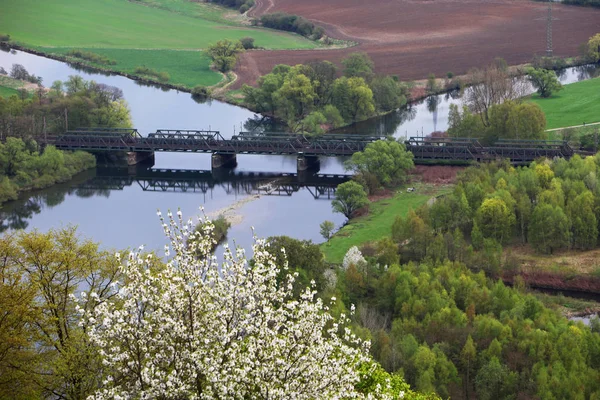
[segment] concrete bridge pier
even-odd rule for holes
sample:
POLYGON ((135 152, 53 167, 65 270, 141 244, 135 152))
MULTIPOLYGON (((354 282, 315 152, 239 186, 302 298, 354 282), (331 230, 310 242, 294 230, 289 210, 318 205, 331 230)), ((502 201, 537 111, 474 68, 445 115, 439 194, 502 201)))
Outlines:
POLYGON ((297 158, 297 173, 308 171, 318 172, 320 168, 320 159, 316 156, 309 156, 299 155, 297 158))
POLYGON ((211 159, 211 169, 230 168, 235 168, 237 165, 237 161, 236 154, 213 153, 211 159))
POLYGON ((146 164, 154 165, 155 158, 154 152, 127 152, 126 155, 127 166, 131 166, 143 163, 146 164))

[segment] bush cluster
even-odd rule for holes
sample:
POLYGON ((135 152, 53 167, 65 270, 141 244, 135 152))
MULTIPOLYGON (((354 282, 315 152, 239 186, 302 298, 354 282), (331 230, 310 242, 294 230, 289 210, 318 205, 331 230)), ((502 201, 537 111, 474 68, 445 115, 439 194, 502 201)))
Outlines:
POLYGON ((221 5, 239 10, 239 12, 243 14, 243 13, 247 12, 250 8, 254 6, 255 2, 254 0, 208 0, 212 3, 220 4, 221 5))
POLYGON ((320 39, 324 34, 324 28, 317 26, 303 17, 282 12, 277 12, 277 13, 262 15, 259 22, 265 27, 297 33, 314 40, 320 39))
POLYGON ((98 64, 107 65, 117 65, 116 61, 109 58, 105 56, 91 52, 86 51, 77 49, 75 49, 68 52, 67 55, 73 57, 79 58, 85 60, 98 64))
POLYGON ((145 66, 139 66, 134 69, 134 73, 140 75, 144 75, 153 77, 157 78, 160 82, 167 82, 170 80, 170 76, 167 72, 161 71, 163 72, 159 72, 153 69, 149 68, 145 66))
POLYGON ((64 182, 72 178, 75 174, 95 166, 95 157, 88 153, 80 151, 74 152, 63 152, 51 146, 46 147, 42 153, 37 150, 37 144, 33 141, 24 141, 19 138, 8 137, 5 143, 0 143, 0 160, 4 161, 0 166, 0 203, 12 200, 16 200, 20 191, 45 188, 57 183, 64 182))

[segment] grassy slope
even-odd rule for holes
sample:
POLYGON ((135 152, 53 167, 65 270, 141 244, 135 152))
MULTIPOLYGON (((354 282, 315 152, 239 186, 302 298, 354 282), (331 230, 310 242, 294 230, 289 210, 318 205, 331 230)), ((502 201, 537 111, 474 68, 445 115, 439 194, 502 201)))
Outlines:
POLYGON ((440 187, 417 185, 415 193, 407 193, 403 190, 396 193, 393 198, 389 198, 373 202, 370 207, 370 211, 368 215, 356 218, 352 220, 332 237, 329 241, 321 246, 327 261, 333 263, 341 263, 346 253, 351 247, 378 240, 391 235, 391 228, 396 216, 405 216, 410 209, 416 209, 425 203, 432 197, 439 194, 444 190, 440 187))
POLYGON ((24 86, 24 82, 8 77, 10 76, 0 75, 0 97, 9 97, 13 95, 18 95, 18 89, 24 86))
POLYGON ((238 39, 248 36, 253 37, 257 46, 273 49, 302 49, 318 47, 316 43, 297 35, 241 25, 239 17, 233 18, 231 11, 208 4, 191 2, 187 0, 142 0, 135 2, 122 0, 2 0, 0 7, 0 33, 9 33, 14 42, 49 53, 64 54, 74 48, 83 49, 107 56, 117 61, 118 65, 106 67, 117 71, 131 73, 136 66, 144 65, 156 70, 168 72, 171 77, 170 83, 183 85, 191 88, 197 85, 214 85, 221 81, 221 75, 209 69, 209 58, 199 50, 204 49, 210 44, 223 39, 238 39))
POLYGON ((13 95, 17 95, 18 94, 17 90, 3 86, 0 86, 0 97, 9 97, 13 95))
POLYGON ((568 126, 579 125, 583 123, 591 123, 600 121, 600 78, 596 78, 567 85, 565 85, 563 90, 547 99, 543 99, 536 95, 532 96, 531 100, 539 105, 543 110, 546 115, 547 121, 547 128, 550 129, 568 126))

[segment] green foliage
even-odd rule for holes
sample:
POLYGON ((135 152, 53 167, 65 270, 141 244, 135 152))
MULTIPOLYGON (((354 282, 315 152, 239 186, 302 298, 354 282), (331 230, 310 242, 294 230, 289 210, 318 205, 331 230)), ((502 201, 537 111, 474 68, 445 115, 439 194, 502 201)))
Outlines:
POLYGON ((254 38, 250 37, 245 37, 241 39, 240 40, 240 44, 241 42, 243 48, 246 50, 254 49, 255 47, 255 42, 254 38))
POLYGON ((41 189, 71 179, 73 175, 87 169, 95 167, 95 159, 93 155, 80 151, 72 153, 59 151, 52 146, 47 146, 41 155, 37 150, 31 150, 38 146, 33 142, 26 143, 20 138, 8 137, 4 143, 0 143, 0 203, 11 200, 16 200, 18 192, 34 189, 41 189))
POLYGON ((356 321, 357 328, 372 340, 372 354, 390 374, 403 373, 405 381, 419 391, 434 391, 444 398, 455 397, 462 391, 464 398, 507 399, 537 397, 542 399, 563 398, 574 398, 573 392, 585 399, 600 394, 600 383, 597 379, 600 367, 594 357, 600 353, 600 336, 579 325, 574 324, 554 311, 546 308, 534 297, 505 286, 501 281, 487 278, 483 273, 474 273, 461 263, 448 261, 439 263, 425 260, 400 266, 394 265, 386 269, 378 268, 372 264, 359 268, 350 268, 341 272, 338 281, 338 290, 347 308, 351 302, 359 304, 356 321), (377 316, 391 318, 391 323, 377 324, 377 316), (357 282, 361 282, 362 288, 358 291, 357 282))
POLYGON ((529 68, 527 71, 529 80, 536 89, 538 94, 543 98, 550 97, 552 94, 562 90, 562 86, 559 81, 554 71, 550 70, 544 69, 529 68))
POLYGON ((332 202, 333 211, 341 213, 349 219, 351 218, 355 211, 368 205, 369 201, 366 193, 363 187, 359 184, 353 181, 349 181, 338 185, 336 192, 336 198, 332 202))
POLYGON ((283 12, 277 12, 275 13, 262 15, 260 18, 260 22, 262 26, 269 28, 292 32, 294 32, 306 37, 316 40, 320 39, 324 34, 324 30, 301 16, 294 15, 283 12))
POLYGON ((600 33, 598 33, 590 38, 587 44, 587 55, 590 61, 592 62, 596 62, 596 63, 600 62, 600 33))
POLYGON ((332 234, 335 227, 334 223, 331 221, 325 221, 320 224, 320 233, 322 237, 326 240, 329 240, 332 234))
POLYGON ((335 81, 333 87, 333 98, 332 103, 339 111, 345 121, 351 122, 364 120, 373 115, 375 111, 375 106, 373 96, 373 92, 362 77, 342 77, 335 81))
POLYGON ((155 70, 151 68, 144 66, 139 66, 134 69, 134 73, 138 75, 141 75, 149 77, 154 77, 158 79, 159 81, 164 83, 169 81, 170 77, 168 73, 163 71, 161 72, 155 70))
POLYGON ((357 52, 351 54, 346 58, 342 62, 344 69, 344 76, 350 78, 361 78, 368 82, 372 79, 373 76, 374 64, 370 57, 365 53, 357 52))
POLYGON ((464 105, 462 111, 455 105, 450 105, 448 134, 452 137, 469 137, 480 138, 485 143, 492 144, 499 139, 541 140, 547 138, 546 131, 546 118, 540 107, 535 104, 507 101, 501 104, 490 106, 488 113, 488 125, 484 126, 481 118, 473 113, 464 105))
POLYGON ((438 89, 435 75, 434 74, 430 74, 428 77, 426 87, 427 93, 432 94, 436 93, 438 89))
POLYGON ((377 77, 372 80, 370 84, 371 89, 372 89, 375 106, 378 111, 385 112, 391 111, 399 108, 403 106, 407 103, 407 92, 406 87, 402 85, 390 76, 384 77, 377 77))
POLYGON ((289 272, 298 273, 298 277, 294 283, 294 292, 297 296, 308 287, 312 287, 316 290, 320 292, 324 289, 326 283, 324 273, 327 267, 322 253, 319 246, 309 241, 299 240, 285 236, 275 236, 267 239, 271 252, 276 258, 278 265, 284 265, 284 260, 287 260, 287 270, 281 268, 279 276, 280 282, 289 272))
POLYGON ((73 49, 68 52, 67 55, 73 57, 78 58, 89 61, 96 64, 107 65, 116 65, 117 63, 116 61, 102 55, 97 54, 89 51, 85 51, 80 49, 73 49))
POLYGON ((542 253, 552 254, 553 250, 568 247, 570 240, 570 224, 568 218, 560 207, 542 203, 536 206, 532 214, 528 239, 534 249, 542 253))
MULTIPOLYGON (((294 66, 278 65, 273 68, 272 72, 259 78, 256 87, 245 85, 242 88, 246 104, 257 111, 275 116, 285 121, 292 130, 320 133, 326 130, 324 126, 336 128, 344 124, 366 119, 374 114, 375 108, 373 91, 362 78, 343 78, 335 79, 336 69, 332 63, 324 61, 294 66)), ((386 108, 403 101, 403 88, 394 81, 392 87, 388 81, 382 78, 377 83, 383 101, 387 101, 386 108), (390 88, 395 89, 394 93, 385 92, 390 88)))
POLYGON ((413 154, 406 151, 405 145, 396 140, 390 139, 373 142, 367 145, 364 151, 353 154, 351 159, 346 162, 345 168, 352 171, 356 176, 359 181, 366 176, 371 176, 375 178, 374 185, 366 185, 370 193, 377 189, 379 185, 390 187, 405 181, 408 172, 414 167, 413 154))
POLYGON ((204 97, 208 97, 210 95, 211 91, 207 87, 199 85, 196 85, 192 90, 192 96, 204 97))
POLYGON ((52 230, 47 233, 27 232, 6 235, 0 238, 0 256, 3 261, 0 270, 0 307, 3 315, 0 331, 0 398, 27 399, 53 397, 72 399, 86 398, 100 385, 99 378, 102 367, 98 355, 90 346, 78 321, 79 317, 74 295, 96 293, 98 298, 87 297, 77 305, 89 310, 114 293, 110 284, 120 278, 117 268, 117 262, 112 252, 100 251, 97 244, 77 239, 74 227, 61 230, 52 230))
POLYGON ((512 229, 515 223, 515 218, 514 214, 507 206, 503 200, 496 198, 485 199, 476 214, 475 222, 482 232, 484 238, 492 238, 503 244, 512 237, 512 229))
POLYGON ((213 62, 214 67, 221 72, 227 72, 234 68, 237 62, 238 56, 244 49, 240 41, 233 41, 226 39, 217 42, 208 46, 207 51, 213 62))

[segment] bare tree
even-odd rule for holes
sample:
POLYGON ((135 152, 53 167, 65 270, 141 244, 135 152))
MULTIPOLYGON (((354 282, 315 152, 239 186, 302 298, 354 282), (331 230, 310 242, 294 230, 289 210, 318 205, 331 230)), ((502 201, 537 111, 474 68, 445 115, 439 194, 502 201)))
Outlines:
POLYGON ((485 126, 489 126, 489 110, 493 105, 500 104, 509 100, 517 100, 526 94, 526 84, 522 79, 511 77, 507 69, 497 63, 495 63, 484 69, 475 69, 470 71, 470 82, 476 83, 465 92, 465 100, 470 109, 475 113, 479 114, 485 126))

